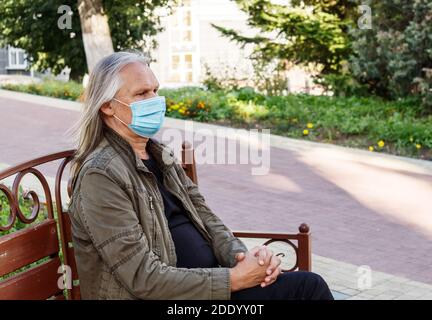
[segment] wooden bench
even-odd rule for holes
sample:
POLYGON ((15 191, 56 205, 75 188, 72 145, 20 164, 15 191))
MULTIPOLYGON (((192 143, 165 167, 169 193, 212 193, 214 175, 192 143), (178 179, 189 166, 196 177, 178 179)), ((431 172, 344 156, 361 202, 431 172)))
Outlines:
MULTIPOLYGON (((7 225, 0 225, 0 231, 9 231, 18 219, 22 224, 32 224, 20 230, 4 235, 0 237, 0 299, 80 299, 79 283, 72 241, 71 226, 68 214, 63 206, 65 201, 62 197, 62 185, 65 168, 72 159, 75 150, 70 150, 52 154, 28 161, 0 172, 0 196, 3 192, 10 209, 7 225), (34 175, 41 184, 44 193, 42 198, 33 190, 24 192, 23 196, 32 198, 32 211, 30 216, 25 215, 20 208, 19 201, 19 189, 23 177, 30 174, 34 175), (61 161, 58 166, 54 184, 54 200, 47 179, 36 167, 56 161, 61 161), (46 210, 47 218, 39 222, 35 222, 43 206, 46 210), (2 180, 15 176, 11 187, 6 186, 2 180), (42 263, 34 264, 42 259, 42 263)), ((293 234, 270 232, 243 231, 237 230, 232 232, 238 238, 259 238, 264 240, 263 244, 269 244, 278 241, 284 242, 291 247, 295 254, 295 264, 288 271, 302 270, 311 272, 311 238, 309 228, 305 223, 299 227, 299 233, 293 234)), ((183 167, 188 176, 197 184, 198 181, 193 149, 185 142, 182 147, 182 155, 183 167)))

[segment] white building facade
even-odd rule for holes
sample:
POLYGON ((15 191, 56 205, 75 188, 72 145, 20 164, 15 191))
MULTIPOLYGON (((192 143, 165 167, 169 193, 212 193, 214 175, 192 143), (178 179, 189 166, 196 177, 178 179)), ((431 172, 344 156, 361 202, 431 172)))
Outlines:
POLYGON ((157 35, 156 39, 159 45, 152 55, 157 61, 151 65, 163 86, 198 85, 203 79, 205 71, 204 65, 208 65, 213 70, 235 67, 243 70, 246 74, 252 72, 251 61, 247 58, 248 54, 246 49, 242 50, 239 45, 222 36, 219 31, 212 27, 212 23, 225 27, 234 29, 245 33, 250 32, 250 28, 246 25, 247 16, 237 6, 235 2, 228 0, 185 0, 182 6, 177 8, 172 15, 162 18, 162 24, 165 30, 157 35))

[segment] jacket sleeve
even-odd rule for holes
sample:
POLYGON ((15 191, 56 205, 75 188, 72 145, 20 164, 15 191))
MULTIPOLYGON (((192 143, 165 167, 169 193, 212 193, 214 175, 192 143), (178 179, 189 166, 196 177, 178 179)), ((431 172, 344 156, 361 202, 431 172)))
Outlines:
POLYGON ((238 238, 234 236, 232 232, 212 211, 207 205, 203 196, 199 191, 198 186, 188 177, 180 164, 176 163, 176 169, 181 181, 186 188, 189 196, 193 204, 201 218, 207 230, 210 234, 212 238, 212 246, 216 256, 223 267, 228 267, 230 268, 235 266, 237 262, 235 256, 238 253, 243 252, 247 252, 248 250, 245 244, 238 238))
POLYGON ((114 180, 101 170, 92 168, 85 173, 80 185, 81 208, 77 211, 99 255, 110 271, 131 294, 140 299, 190 299, 229 300, 231 295, 229 268, 177 268, 164 263, 150 250, 148 242, 128 195, 114 180))

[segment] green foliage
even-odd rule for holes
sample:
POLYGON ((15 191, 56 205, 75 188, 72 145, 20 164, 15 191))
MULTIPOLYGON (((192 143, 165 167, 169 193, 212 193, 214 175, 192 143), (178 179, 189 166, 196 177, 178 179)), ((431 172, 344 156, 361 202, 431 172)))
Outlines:
POLYGON ((232 29, 225 28, 222 26, 212 25, 227 37, 244 45, 251 44, 255 46, 252 58, 259 60, 263 63, 274 61, 275 59, 281 62, 280 68, 284 68, 284 64, 287 60, 293 63, 306 65, 311 64, 319 66, 323 74, 336 73, 340 71, 342 64, 348 57, 350 53, 350 45, 347 33, 348 27, 353 22, 349 18, 352 14, 355 5, 351 0, 328 1, 293 1, 291 6, 275 4, 268 0, 235 0, 241 9, 248 14, 248 24, 252 27, 260 29, 259 35, 252 37, 245 36, 232 29))
POLYGON ((409 95, 415 95, 422 99, 424 105, 432 109, 432 2, 428 0, 384 0, 371 2, 373 17, 373 28, 369 30, 353 29, 351 33, 353 37, 353 56, 351 60, 351 71, 358 81, 368 86, 370 92, 388 98, 395 99, 409 95))
POLYGON ((64 82, 53 80, 46 80, 39 83, 25 84, 6 84, 2 85, 2 89, 25 92, 44 96, 48 96, 68 100, 72 100, 74 101, 79 100, 83 92, 83 88, 81 84, 73 81, 64 82))
POLYGON ((267 64, 261 63, 257 60, 254 64, 254 71, 253 84, 256 89, 260 92, 266 95, 275 96, 280 95, 284 95, 288 93, 289 82, 283 70, 280 69, 278 65, 266 63, 267 64))
POLYGON ((365 96, 369 95, 368 89, 366 85, 359 83, 351 74, 347 73, 343 73, 341 74, 332 74, 324 75, 316 80, 316 83, 321 85, 325 88, 327 92, 332 92, 336 96, 365 96))
POLYGON ((211 92, 196 88, 173 89, 161 90, 160 94, 165 95, 169 101, 168 116, 173 117, 215 123, 244 128, 266 128, 271 129, 271 133, 291 137, 331 143, 367 149, 371 146, 375 146, 375 150, 389 153, 432 160, 432 129, 430 125, 432 116, 423 116, 421 107, 416 99, 405 99, 391 102, 376 98, 368 97, 338 97, 299 95, 277 96, 267 96, 257 93, 251 88, 244 88, 233 91, 217 91, 211 92), (189 107, 195 99, 202 101, 207 107, 206 112, 198 115, 192 113, 188 114, 189 107), (382 148, 377 145, 382 140, 386 143, 382 148), (308 134, 304 135, 304 130, 308 130, 308 134))
POLYGON ((254 69, 253 76, 249 77, 237 69, 237 67, 218 65, 218 71, 217 75, 207 64, 204 65, 205 69, 205 74, 202 82, 205 88, 211 91, 224 90, 240 90, 241 88, 248 87, 254 88, 261 93, 268 95, 280 95, 287 94, 288 82, 287 78, 277 65, 268 63, 263 64, 258 61, 254 61, 254 69))
POLYGON ((204 67, 205 71, 202 83, 208 90, 212 91, 216 90, 220 90, 224 88, 224 84, 222 82, 220 78, 213 74, 208 64, 204 64, 204 67))
MULTIPOLYGON (((212 91, 194 87, 186 87, 177 89, 160 89, 159 94, 167 97, 167 116, 171 117, 225 125, 242 128, 261 128, 270 129, 273 134, 368 149, 369 146, 374 146, 377 151, 432 160, 432 115, 426 115, 418 99, 411 97, 390 101, 372 97, 350 97, 298 95, 270 96, 259 93, 252 88, 248 87, 232 90, 216 90, 212 91), (381 139, 385 142, 385 146, 381 147, 376 146, 381 139), (306 135, 303 130, 308 130, 306 135)), ((13 88, 22 91, 28 91, 25 85, 13 88)))
POLYGON ((237 67, 222 63, 218 64, 216 70, 210 68, 210 67, 206 62, 204 65, 205 73, 202 82, 205 87, 209 90, 233 89, 235 90, 247 83, 249 79, 243 75, 241 71, 239 71, 237 67))
POLYGON ((157 9, 164 8, 169 14, 174 4, 181 2, 181 0, 154 0, 150 1, 146 0, 103 0, 103 5, 107 15, 112 39, 115 50, 141 49, 148 51, 158 46, 155 39, 151 38, 164 29, 160 26, 160 17, 157 13, 157 9))
POLYGON ((25 49, 29 56, 30 60, 37 70, 44 70, 51 68, 52 73, 58 74, 64 67, 68 66, 72 67, 71 76, 76 77, 86 71, 85 55, 83 46, 79 15, 77 8, 77 1, 69 0, 37 0, 25 1, 3 0, 0 3, 0 46, 10 45, 25 49), (57 21, 60 16, 57 12, 57 8, 63 4, 69 5, 74 13, 72 16, 72 30, 62 30, 57 27, 57 21))
MULTIPOLYGON (((82 38, 80 19, 77 7, 78 0, 1 0, 0 5, 0 46, 10 45, 24 49, 29 55, 30 60, 37 70, 43 70, 50 68, 55 75, 67 66, 71 68, 71 78, 77 80, 86 73, 87 67, 82 38), (61 14, 56 12, 61 5, 68 5, 72 11, 72 29, 58 29, 57 22, 61 14)), ((147 38, 161 30, 159 19, 154 10, 159 7, 170 7, 175 0, 156 0, 152 1, 140 0, 104 0, 103 4, 107 17, 115 50, 152 48, 157 44, 147 38)))

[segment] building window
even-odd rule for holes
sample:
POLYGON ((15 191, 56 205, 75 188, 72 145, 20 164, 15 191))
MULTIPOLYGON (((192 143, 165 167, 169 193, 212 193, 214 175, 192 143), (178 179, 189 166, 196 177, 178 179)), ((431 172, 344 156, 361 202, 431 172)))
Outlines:
POLYGON ((184 10, 184 15, 183 22, 184 26, 189 27, 191 26, 191 18, 192 20, 191 11, 189 10, 185 11, 184 10))
POLYGON ((186 54, 184 57, 185 61, 185 65, 186 69, 191 69, 193 68, 192 59, 192 54, 186 54))
POLYGON ((185 30, 183 36, 183 41, 187 42, 191 42, 192 40, 192 31, 190 30, 185 30))
POLYGON ((174 14, 170 17, 171 21, 171 36, 173 43, 189 42, 193 42, 192 23, 192 13, 190 8, 185 8, 179 7, 174 14))
POLYGON ((180 66, 180 56, 178 55, 172 55, 171 66, 172 69, 174 70, 178 70, 180 66))
POLYGON ((193 82, 194 78, 193 73, 193 53, 177 53, 171 55, 170 77, 170 81, 175 82, 185 82, 189 83, 193 82))
POLYGON ((10 69, 26 69, 28 66, 25 51, 22 49, 12 47, 8 47, 8 56, 9 60, 8 67, 10 69))

